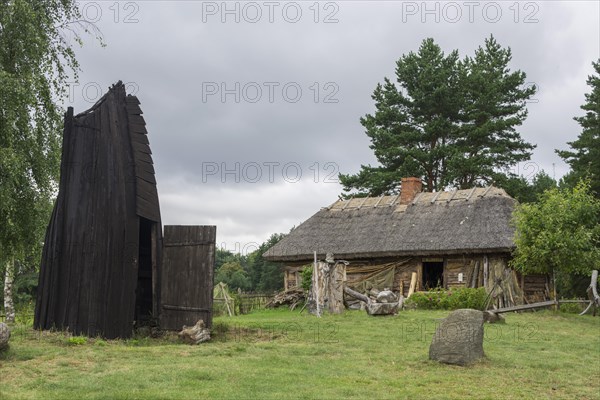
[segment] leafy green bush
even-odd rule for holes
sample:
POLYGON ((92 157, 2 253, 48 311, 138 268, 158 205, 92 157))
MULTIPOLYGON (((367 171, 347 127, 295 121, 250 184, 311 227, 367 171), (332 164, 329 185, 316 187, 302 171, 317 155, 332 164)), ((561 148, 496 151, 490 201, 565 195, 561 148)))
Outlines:
POLYGON ((584 310, 587 305, 584 303, 562 303, 559 308, 560 312, 567 313, 579 314, 580 313, 584 310))
POLYGON ((464 308, 483 310, 487 296, 487 294, 484 288, 460 288, 448 290, 438 289, 422 292, 417 292, 413 293, 406 303, 407 306, 413 306, 419 309, 439 309, 452 310, 464 308))
POLYGON ((306 291, 309 291, 311 287, 312 282, 313 266, 311 265, 307 265, 302 269, 301 274, 302 280, 301 284, 302 288, 306 291))
POLYGON ((87 338, 83 336, 72 336, 74 337, 69 337, 67 340, 67 344, 70 345, 83 345, 87 343, 87 338))
POLYGON ((15 325, 33 326, 35 307, 33 301, 28 303, 22 303, 17 306, 15 316, 15 325))

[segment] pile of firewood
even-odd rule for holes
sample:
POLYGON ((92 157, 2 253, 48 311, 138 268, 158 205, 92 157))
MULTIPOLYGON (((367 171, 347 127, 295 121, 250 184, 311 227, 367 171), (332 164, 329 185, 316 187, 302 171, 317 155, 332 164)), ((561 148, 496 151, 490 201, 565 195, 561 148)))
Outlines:
POLYGON ((304 290, 296 288, 293 288, 277 293, 266 305, 267 308, 275 308, 284 305, 289 305, 290 310, 292 310, 299 304, 306 300, 306 294, 304 290))

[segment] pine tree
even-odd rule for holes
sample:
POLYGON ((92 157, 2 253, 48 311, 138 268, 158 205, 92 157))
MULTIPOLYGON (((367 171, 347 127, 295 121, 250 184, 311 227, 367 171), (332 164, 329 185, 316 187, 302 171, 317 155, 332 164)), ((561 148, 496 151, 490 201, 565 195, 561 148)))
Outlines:
POLYGON ((573 118, 579 123, 582 128, 581 132, 576 140, 568 143, 572 150, 555 150, 571 167, 571 172, 563 179, 572 185, 577 182, 580 178, 585 177, 590 180, 591 189, 596 196, 600 196, 600 60, 592 63, 596 74, 588 77, 587 82, 591 89, 590 93, 585 94, 586 103, 580 107, 586 112, 583 116, 573 118))
POLYGON ((399 59, 396 66, 396 84, 386 77, 383 84, 378 84, 373 94, 376 111, 360 119, 371 141, 371 145, 380 166, 363 165, 356 175, 339 175, 345 192, 358 191, 358 195, 376 195, 396 192, 402 177, 415 176, 422 178, 425 191, 438 191, 450 186, 462 188, 490 182, 501 175, 500 171, 520 161, 529 159, 534 146, 524 141, 516 129, 527 117, 526 102, 535 92, 535 87, 524 88, 526 73, 519 71, 511 72, 508 66, 511 60, 511 50, 502 48, 492 36, 476 52, 474 58, 459 59, 458 50, 445 55, 432 38, 424 40, 417 53, 410 52, 399 59))
POLYGON ((451 149, 448 145, 454 141, 461 102, 458 87, 458 52, 454 51, 446 56, 433 39, 425 39, 420 47, 418 53, 411 52, 401 57, 396 64, 396 77, 399 88, 386 77, 383 84, 378 84, 372 97, 375 102, 376 112, 365 116, 360 121, 371 140, 372 146, 381 167, 363 166, 357 175, 340 175, 340 180, 347 191, 354 189, 374 195, 395 191, 402 177, 407 176, 416 176, 423 177, 425 189, 431 191, 444 187, 448 182, 446 178, 446 160, 450 155, 451 149))
POLYGON ((507 170, 516 163, 528 160, 535 146, 525 142, 515 128, 521 125, 527 116, 526 102, 535 92, 535 86, 524 88, 526 76, 522 71, 510 72, 509 65, 512 57, 510 48, 504 49, 491 37, 485 40, 485 47, 479 47, 474 58, 467 57, 462 64, 462 72, 461 87, 464 101, 461 113, 460 134, 455 144, 457 151, 449 164, 449 172, 453 186, 463 189, 470 188, 480 183, 489 183, 493 180, 499 180, 503 174, 498 171, 507 170))

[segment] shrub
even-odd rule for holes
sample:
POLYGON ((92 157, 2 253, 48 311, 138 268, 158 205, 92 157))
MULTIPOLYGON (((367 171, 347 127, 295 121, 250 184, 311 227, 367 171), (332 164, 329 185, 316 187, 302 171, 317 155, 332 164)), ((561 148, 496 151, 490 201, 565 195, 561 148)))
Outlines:
POLYGON ((469 308, 483 310, 487 296, 487 294, 484 288, 460 288, 447 290, 438 289, 422 292, 415 292, 406 302, 407 306, 414 306, 419 309, 437 309, 452 310, 464 308, 469 308))
POLYGON ((83 336, 72 336, 74 337, 69 337, 67 340, 67 344, 70 345, 83 345, 87 343, 87 338, 83 336))
POLYGON ((578 314, 582 312, 587 306, 585 303, 562 303, 559 308, 560 312, 578 314))
POLYGON ((312 282, 313 266, 311 265, 307 265, 302 269, 301 274, 302 280, 301 285, 304 290, 308 292, 310 290, 312 282))

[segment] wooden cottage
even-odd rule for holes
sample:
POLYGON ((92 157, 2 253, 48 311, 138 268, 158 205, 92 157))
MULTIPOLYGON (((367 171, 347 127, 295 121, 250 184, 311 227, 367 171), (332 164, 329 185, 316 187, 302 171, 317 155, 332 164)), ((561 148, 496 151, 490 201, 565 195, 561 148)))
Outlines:
POLYGON ((548 284, 546 276, 536 275, 522 276, 507 266, 514 246, 513 240, 514 230, 509 222, 516 202, 500 188, 492 187, 432 193, 421 191, 421 181, 417 178, 404 178, 400 195, 339 200, 317 212, 264 254, 266 259, 284 264, 286 289, 300 285, 300 270, 313 260, 314 250, 322 261, 327 253, 333 253, 336 259, 342 259, 350 262, 347 268, 347 284, 363 292, 371 288, 382 289, 386 287, 407 296, 413 273, 417 276, 416 291, 436 288, 485 287, 489 293, 493 289, 496 306, 509 306, 548 297, 548 284))
POLYGON ((134 326, 158 324, 165 329, 181 329, 183 324, 192 325, 201 317, 210 327, 216 227, 212 226, 166 226, 163 237, 154 169, 145 123, 137 96, 126 96, 125 87, 120 81, 90 109, 74 116, 70 107, 65 118, 59 192, 46 234, 41 264, 34 325, 38 329, 67 329, 75 334, 99 335, 109 338, 130 336, 134 326))

